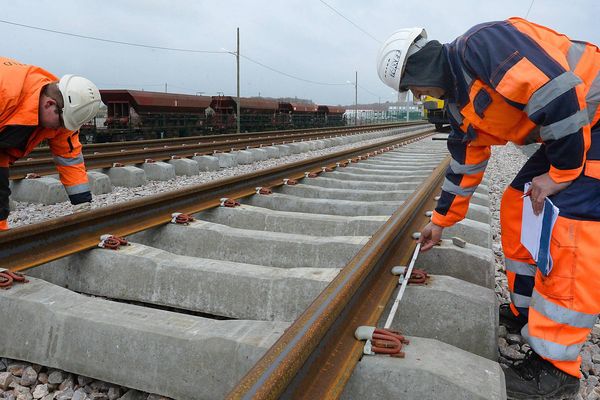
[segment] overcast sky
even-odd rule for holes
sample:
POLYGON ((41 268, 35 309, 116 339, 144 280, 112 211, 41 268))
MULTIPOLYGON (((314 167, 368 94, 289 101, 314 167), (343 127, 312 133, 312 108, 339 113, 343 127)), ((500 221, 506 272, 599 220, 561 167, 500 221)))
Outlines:
MULTIPOLYGON (((396 96, 377 77, 375 58, 381 42, 400 27, 425 26, 430 37, 447 43, 477 23, 527 15, 532 0, 429 0, 425 1, 401 0, 362 1, 354 0, 324 0, 332 7, 361 28, 356 27, 319 0, 231 0, 227 1, 93 0, 1 0, 0 20, 82 35, 154 46, 216 51, 236 51, 236 27, 240 28, 242 55, 282 72, 305 80, 338 85, 320 85, 284 76, 241 58, 241 95, 309 98, 320 104, 352 104, 354 100, 354 76, 358 70, 359 103, 393 100, 396 96)), ((235 57, 231 54, 190 53, 134 47, 73 37, 0 23, 3 55, 28 63, 42 66, 57 75, 73 73, 88 77, 101 88, 124 88, 163 91, 166 82, 169 92, 214 95, 220 92, 235 96, 236 86, 235 57)), ((535 0, 529 14, 529 19, 564 33, 572 38, 600 44, 600 28, 596 24, 600 16, 600 0, 535 0)))

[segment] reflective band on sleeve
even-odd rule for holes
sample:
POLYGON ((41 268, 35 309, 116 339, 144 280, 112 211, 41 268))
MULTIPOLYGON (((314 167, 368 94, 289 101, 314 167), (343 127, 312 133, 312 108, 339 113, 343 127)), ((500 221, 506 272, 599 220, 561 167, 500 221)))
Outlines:
POLYGON ((76 157, 72 158, 68 158, 57 156, 53 157, 54 161, 57 165, 64 166, 71 166, 80 164, 84 162, 84 159, 82 154, 81 153, 76 157))
POLYGON ((589 121, 592 122, 597 110, 600 103, 600 73, 599 71, 594 79, 586 96, 586 100, 588 107, 588 113, 589 121))
POLYGON ((590 88, 586 96, 586 102, 591 103, 600 103, 600 70, 592 82, 590 86, 590 88))
POLYGON ((471 83, 472 83, 473 79, 469 74, 465 68, 461 68, 462 73, 465 80, 467 86, 470 87, 471 83))
POLYGON ((511 301, 515 307, 524 308, 529 308, 531 300, 531 297, 525 296, 512 292, 511 291, 510 296, 511 301))
POLYGON ((579 328, 592 328, 597 320, 597 314, 589 314, 576 311, 557 305, 545 299, 534 289, 532 296, 531 307, 544 316, 558 323, 565 324, 579 328))
POLYGON ((580 78, 570 71, 566 71, 557 77, 553 79, 533 93, 528 103, 524 109, 525 112, 530 116, 546 106, 561 95, 583 82, 580 78))
POLYGON ((537 267, 534 265, 505 258, 505 262, 506 270, 513 272, 519 275, 528 276, 535 276, 536 274, 537 267))
POLYGON ((448 103, 447 105, 447 109, 448 111, 456 121, 460 126, 462 124, 464 119, 463 118, 461 113, 460 112, 456 103, 448 103))
POLYGON ((541 127, 540 132, 541 137, 543 141, 552 140, 557 140, 577 132, 582 127, 589 123, 589 117, 588 119, 587 109, 583 109, 564 119, 550 125, 541 127))
POLYGON ((90 192, 90 187, 88 183, 84 183, 86 184, 82 184, 71 186, 65 186, 65 189, 68 195, 73 195, 88 192, 90 192))
POLYGON ((474 193, 477 188, 477 186, 473 186, 465 188, 456 185, 446 178, 441 189, 449 193, 457 195, 466 197, 470 196, 474 193))
POLYGON ((572 41, 571 45, 569 48, 567 55, 567 59, 569 66, 571 70, 575 70, 575 69, 579 62, 584 52, 586 47, 586 42, 572 41))
POLYGON ((452 171, 456 174, 473 174, 485 171, 486 167, 488 163, 488 160, 484 160, 483 162, 476 164, 461 164, 455 160, 453 158, 450 163, 450 167, 452 171))
POLYGON ((576 360, 582 347, 584 342, 578 344, 567 346, 532 336, 529 333, 527 324, 522 328, 521 333, 533 350, 539 355, 545 358, 560 361, 572 361, 576 360))

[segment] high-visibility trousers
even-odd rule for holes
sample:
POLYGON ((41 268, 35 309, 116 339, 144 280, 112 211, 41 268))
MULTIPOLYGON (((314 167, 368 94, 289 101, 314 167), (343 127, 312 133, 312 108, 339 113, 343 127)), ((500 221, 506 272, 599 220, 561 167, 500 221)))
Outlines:
POLYGON ((527 323, 521 332, 533 350, 561 370, 579 378, 581 359, 579 353, 597 319, 600 312, 600 253, 597 249, 600 232, 600 221, 586 221, 571 219, 559 216, 553 230, 550 251, 553 261, 553 268, 548 276, 543 276, 520 241, 522 206, 522 192, 510 186, 504 193, 501 208, 502 242, 506 260, 506 270, 511 298, 511 308, 515 314, 527 319, 527 323))
POLYGON ((515 315, 519 317, 523 322, 527 322, 528 312, 532 294, 537 267, 529 252, 521 243, 521 227, 523 200, 523 192, 510 186, 505 191, 502 198, 500 215, 502 244, 505 260, 505 269, 508 282, 508 286, 511 302, 511 309, 515 315))

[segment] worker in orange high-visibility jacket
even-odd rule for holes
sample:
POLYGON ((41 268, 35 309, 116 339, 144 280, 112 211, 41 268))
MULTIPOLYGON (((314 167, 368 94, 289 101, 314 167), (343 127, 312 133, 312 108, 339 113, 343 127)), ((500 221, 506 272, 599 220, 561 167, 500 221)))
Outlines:
POLYGON ((0 230, 8 230, 7 220, 9 213, 9 166, 16 160, 28 154, 42 141, 47 140, 62 182, 72 204, 76 205, 76 209, 88 209, 92 198, 78 136, 78 129, 97 114, 101 102, 98 88, 87 79, 73 75, 65 75, 60 79, 40 67, 24 64, 14 60, 0 57, 0 230))
POLYGON ((508 398, 560 398, 578 393, 580 372, 580 350, 600 311, 600 253, 595 249, 600 234, 600 50, 594 44, 573 40, 552 30, 520 18, 511 19, 477 25, 448 45, 428 40, 423 27, 397 31, 384 45, 379 54, 378 65, 380 78, 395 90, 411 90, 416 97, 427 95, 445 99, 451 125, 448 146, 452 158, 437 206, 429 224, 422 230, 420 240, 423 251, 427 251, 441 239, 443 229, 465 218, 471 197, 482 179, 492 145, 541 143, 539 150, 530 158, 504 193, 501 208, 502 240, 512 304, 500 306, 500 316, 505 322, 519 328, 533 350, 520 365, 505 371, 508 398), (520 243, 524 184, 532 181, 531 197, 534 213, 540 214, 547 196, 561 210, 551 235, 550 253, 554 267, 547 276, 540 272, 527 249, 520 243))

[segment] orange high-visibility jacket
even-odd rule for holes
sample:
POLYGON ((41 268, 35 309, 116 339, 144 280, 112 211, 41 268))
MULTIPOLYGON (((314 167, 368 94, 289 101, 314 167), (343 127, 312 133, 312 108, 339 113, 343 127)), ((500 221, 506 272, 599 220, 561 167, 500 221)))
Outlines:
MULTIPOLYGON (((42 140, 47 140, 62 182, 72 203, 76 204, 91 201, 91 194, 77 132, 70 131, 64 128, 52 129, 37 127, 30 136, 24 149, 12 148, 0 148, 0 169, 3 176, 7 176, 9 164, 31 152, 42 140)), ((18 126, 38 126, 38 117, 39 99, 42 88, 47 84, 58 81, 57 77, 39 67, 23 64, 11 59, 0 57, 0 141, 3 129, 9 125, 18 126)), ((5 220, 8 215, 7 207, 0 210, 0 221, 5 220)), ((10 193, 7 187, 0 187, 0 196, 7 197, 10 193)), ((8 199, 0 198, 0 205, 8 204, 8 199)), ((0 185, 4 186, 8 184, 8 180, 0 179, 0 185)))
MULTIPOLYGON (((592 128, 600 118, 600 50, 593 44, 571 40, 562 34, 519 18, 512 18, 505 21, 485 23, 474 27, 453 42, 443 46, 452 74, 454 88, 448 93, 447 110, 450 117, 452 131, 447 142, 452 158, 437 207, 432 217, 432 222, 444 227, 451 226, 465 217, 470 198, 480 183, 490 155, 490 146, 510 141, 519 144, 538 142, 544 143, 549 164, 549 175, 556 182, 571 181, 581 176, 600 180, 600 149, 590 149, 592 128)), ((581 219, 600 219, 600 207, 587 208, 583 214, 599 215, 575 215, 581 219)), ((594 199, 581 199, 590 204, 594 199)), ((595 187, 600 188, 600 181, 596 181, 595 187)))

